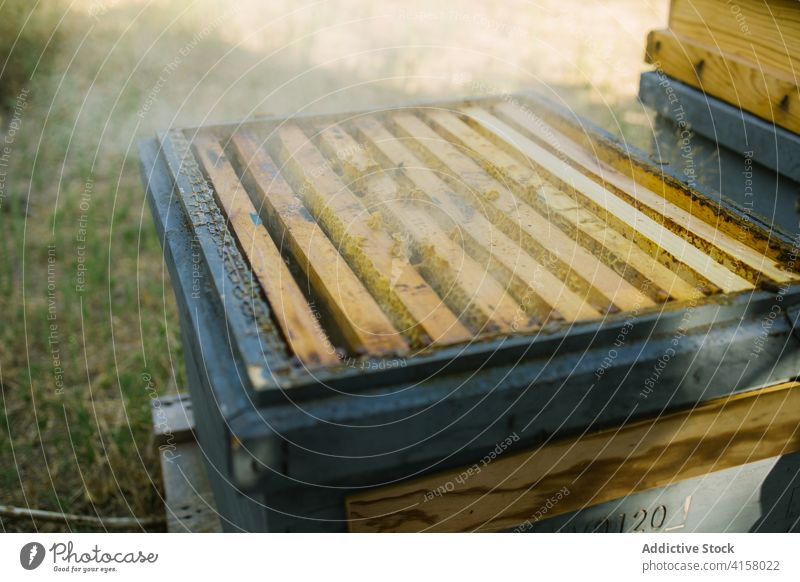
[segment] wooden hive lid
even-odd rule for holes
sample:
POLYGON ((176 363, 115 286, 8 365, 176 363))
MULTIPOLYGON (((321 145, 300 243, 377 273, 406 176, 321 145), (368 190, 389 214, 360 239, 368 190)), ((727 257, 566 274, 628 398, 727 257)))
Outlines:
POLYGON ((251 380, 256 389, 269 386, 280 355, 307 371, 359 365, 391 367, 440 349, 511 336, 538 336, 584 323, 662 311, 762 289, 775 291, 796 281, 796 257, 788 244, 647 167, 573 123, 523 97, 483 99, 344 115, 265 120, 241 125, 169 131, 160 138, 183 205, 209 265, 224 306, 236 301, 244 315, 230 325, 272 334, 264 373, 253 356, 251 380))

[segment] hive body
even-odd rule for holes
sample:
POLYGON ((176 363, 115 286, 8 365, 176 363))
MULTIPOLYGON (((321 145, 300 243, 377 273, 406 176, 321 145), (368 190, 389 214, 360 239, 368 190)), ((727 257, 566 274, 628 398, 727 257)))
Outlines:
MULTIPOLYGON (((141 146, 143 173, 179 302, 200 442, 232 484, 214 484, 222 512, 238 527, 249 529, 345 529, 345 497, 390 483, 467 466, 513 433, 515 455, 545 443, 653 417, 794 378, 800 368, 796 330, 798 263, 792 241, 731 205, 715 203, 557 107, 532 96, 507 96, 346 114, 262 120, 235 125, 172 130, 141 146), (201 256, 201 271, 192 270, 191 256, 201 256), (671 364, 656 368, 666 353, 671 364)), ((624 486, 606 491, 605 501, 640 490, 624 486)), ((776 445, 753 461, 779 456, 784 449, 776 445)), ((647 487, 664 487, 663 475, 647 487)), ((487 529, 511 527, 505 520, 487 529)))

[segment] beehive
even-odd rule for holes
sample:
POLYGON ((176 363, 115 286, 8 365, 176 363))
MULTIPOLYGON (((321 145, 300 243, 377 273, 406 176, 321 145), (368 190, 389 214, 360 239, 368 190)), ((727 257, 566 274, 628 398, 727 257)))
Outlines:
POLYGON ((795 133, 800 133, 800 117, 796 74, 800 44, 800 5, 792 0, 743 0, 735 4, 721 0, 674 0, 670 3, 669 28, 651 31, 647 40, 646 60, 667 75, 795 133))
POLYGON ((800 367, 795 323, 798 300, 796 246, 757 217, 726 203, 719 204, 679 182, 668 169, 657 166, 557 107, 533 96, 501 96, 346 114, 269 119, 232 125, 170 130, 142 146, 143 172, 179 301, 200 441, 215 452, 209 456, 243 490, 269 499, 268 509, 242 510, 249 503, 217 484, 241 527, 264 529, 344 528, 344 497, 353 490, 463 464, 519 426, 521 446, 621 423, 793 378, 800 367), (671 368, 658 378, 664 389, 644 393, 648 370, 669 349, 671 368), (746 355, 757 354, 759 365, 749 366, 746 355), (303 496, 309 516, 296 503, 303 496), (761 321, 774 312, 767 330, 761 321))

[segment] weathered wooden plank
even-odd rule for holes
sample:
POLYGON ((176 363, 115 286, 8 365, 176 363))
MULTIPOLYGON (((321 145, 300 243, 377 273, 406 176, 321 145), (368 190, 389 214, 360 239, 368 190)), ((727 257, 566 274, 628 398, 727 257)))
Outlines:
POLYGON ((512 121, 535 137, 555 148, 601 182, 617 188, 629 196, 629 202, 649 210, 650 217, 664 217, 678 227, 683 237, 697 242, 719 262, 755 284, 758 277, 751 269, 764 273, 774 281, 783 283, 795 277, 782 269, 775 260, 753 249, 679 207, 598 159, 554 128, 535 122, 520 109, 503 102, 493 109, 507 119, 512 121), (741 269, 741 262, 751 268, 741 269))
POLYGON ((170 446, 181 442, 194 441, 194 416, 190 396, 185 393, 182 394, 169 394, 151 401, 151 413, 153 428, 154 443, 157 448, 165 445, 170 446))
MULTIPOLYGON (((388 221, 395 222, 402 232, 409 235, 427 271, 429 280, 435 280, 441 296, 451 302, 487 331, 508 332, 537 328, 538 324, 527 313, 493 277, 453 241, 431 214, 432 209, 429 203, 423 205, 425 193, 407 186, 403 188, 385 172, 370 173, 354 185, 363 194, 382 212, 388 221)), ((369 134, 381 127, 374 120, 356 120, 353 125, 367 140, 376 152, 387 153, 382 144, 369 139, 369 134)), ((456 236, 461 236, 465 222, 462 216, 456 217, 450 226, 456 236)), ((357 148, 351 148, 350 159, 363 158, 365 154, 357 148)), ((404 166, 398 161, 391 163, 393 167, 404 166)), ((400 171, 406 173, 411 169, 402 167, 400 171)))
POLYGON ((647 41, 646 61, 656 65, 666 74, 796 133, 800 133, 800 91, 794 76, 766 66, 758 65, 735 55, 722 53, 715 47, 675 33, 667 29, 650 31, 647 41))
MULTIPOLYGON (((386 312, 393 314, 397 328, 408 333, 421 345, 433 343, 443 345, 470 340, 472 334, 456 317, 400 250, 396 240, 383 228, 379 216, 370 213, 335 173, 327 160, 297 125, 287 124, 279 130, 280 139, 285 150, 284 172, 303 185, 306 199, 314 216, 326 229, 338 247, 386 312), (306 174, 307 169, 312 169, 311 174, 306 174)), ((326 130, 321 138, 325 143, 330 137, 326 130)))
MULTIPOLYGON (((477 261, 488 266, 489 271, 499 282, 507 287, 526 312, 534 314, 543 321, 550 319, 566 319, 570 321, 594 318, 602 315, 589 302, 576 295, 510 238, 487 223, 477 215, 469 220, 470 228, 458 228, 457 237, 477 261)), ((429 185, 436 190, 422 188, 417 181, 418 194, 440 206, 448 216, 442 227, 454 227, 449 217, 461 215, 464 206, 457 206, 441 195, 441 182, 429 185)), ((601 297, 599 303, 606 304, 601 297)))
POLYGON ((207 266, 215 296, 220 302, 231 339, 230 344, 240 357, 250 383, 255 390, 276 389, 272 374, 288 371, 290 361, 285 344, 272 317, 269 305, 262 297, 262 291, 229 231, 225 218, 214 199, 213 191, 200 170, 199 165, 191 151, 191 147, 182 130, 171 130, 159 134, 161 150, 173 182, 175 194, 187 216, 194 236, 192 243, 197 245, 207 266))
POLYGON ((261 211, 265 214, 277 240, 287 243, 290 252, 311 283, 314 290, 332 315, 350 346, 355 352, 378 355, 390 353, 404 353, 408 347, 404 338, 400 335, 325 234, 307 211, 301 199, 297 197, 266 152, 246 145, 247 136, 237 132, 230 141, 239 158, 244 174, 252 181, 254 190, 261 199, 261 211))
POLYGON ((800 68, 800 4, 795 0, 737 0, 735 4, 718 0, 671 0, 669 15, 669 27, 678 34, 699 40, 717 47, 723 52, 741 57, 761 66, 777 69, 788 75, 794 75, 800 68))
MULTIPOLYGON (((445 140, 411 113, 402 113, 392 117, 400 128, 437 163, 448 170, 441 174, 448 178, 452 186, 474 200, 474 206, 479 209, 511 238, 521 238, 526 250, 545 254, 547 263, 552 268, 559 262, 565 264, 560 273, 565 280, 579 276, 620 308, 626 310, 641 309, 655 304, 650 298, 581 246, 533 208, 517 198, 464 153, 445 140)), ((542 291, 553 299, 553 292, 558 302, 571 314, 587 301, 562 291, 565 285, 557 280, 542 282, 547 289, 542 291)), ((447 202, 446 196, 440 196, 443 201, 447 202)))
POLYGON ((338 358, 330 341, 319 326, 317 319, 271 238, 261 222, 258 213, 216 138, 202 134, 194 137, 193 144, 199 160, 206 174, 210 179, 220 206, 224 211, 242 250, 264 291, 283 334, 295 355, 306 365, 313 366, 338 363, 338 358))
MULTIPOLYGON (((666 166, 655 164, 636 151, 615 141, 613 136, 598 131, 593 127, 567 119, 568 115, 556 105, 541 101, 530 95, 517 100, 526 107, 533 108, 542 119, 607 164, 681 208, 737 240, 745 241, 747 245, 789 267, 791 253, 787 252, 786 238, 771 229, 769 223, 741 208, 732 207, 726 200, 719 201, 712 194, 699 191, 691 184, 686 183, 687 176, 666 166)), ((792 164, 797 157, 792 155, 794 141, 782 139, 782 133, 791 133, 759 118, 675 80, 671 86, 674 92, 668 92, 669 86, 659 88, 667 104, 669 95, 677 95, 685 109, 693 107, 704 110, 708 117, 708 108, 714 109, 714 102, 730 109, 728 117, 715 127, 713 120, 706 119, 705 124, 713 140, 715 134, 723 145, 726 135, 730 143, 745 143, 733 138, 738 132, 730 132, 730 126, 740 123, 738 135, 745 136, 753 149, 778 147, 782 169, 792 164), (753 134, 753 124, 742 116, 754 118, 762 124, 760 136, 753 134), (691 89, 691 96, 683 89, 691 89)), ((682 118, 687 122, 697 123, 698 117, 687 110, 682 118)), ((670 80, 661 72, 654 72, 656 83, 670 80)), ((680 111, 669 109, 672 115, 681 115, 680 111)), ((756 154, 754 161, 760 160, 756 154)))
POLYGON ((159 456, 163 483, 167 529, 169 533, 196 532, 221 532, 220 516, 217 510, 203 460, 204 456, 200 446, 195 440, 195 425, 190 395, 184 393, 166 396, 152 401, 151 406, 155 445, 159 456))
POLYGON ((330 158, 335 160, 341 169, 343 175, 351 182, 356 181, 371 172, 380 171, 380 166, 363 144, 354 140, 339 123, 331 125, 325 124, 319 124, 314 127, 318 133, 314 136, 318 141, 321 148, 330 158))
POLYGON ((500 139, 511 145, 558 180, 571 186, 584 197, 600 208, 608 212, 621 222, 628 224, 632 229, 694 270, 726 292, 731 292, 752 289, 753 285, 714 260, 697 248, 623 200, 609 190, 585 176, 484 109, 477 107, 466 107, 464 113, 500 139))
MULTIPOLYGON (((658 261, 659 257, 650 255, 619 233, 606 221, 592 213, 589 209, 578 205, 575 200, 541 179, 533 169, 520 163, 450 112, 440 111, 429 111, 425 117, 444 135, 480 159, 481 164, 502 183, 516 192, 520 198, 540 207, 549 219, 558 221, 572 229, 581 240, 601 256, 607 257, 609 263, 621 262, 637 272, 649 282, 646 287, 658 298, 659 292, 680 300, 700 298, 703 294, 700 290, 683 279, 680 273, 670 269, 658 261)), ((638 307, 645 307, 650 303, 640 303, 638 307)))
POLYGON ((347 503, 350 530, 360 532, 393 531, 451 531, 498 530, 514 527, 533 516, 556 492, 565 487, 570 491, 551 512, 553 516, 726 468, 800 450, 797 412, 800 408, 800 382, 789 382, 784 384, 716 400, 682 411, 565 441, 546 444, 534 450, 500 456, 489 462, 351 496, 347 503))

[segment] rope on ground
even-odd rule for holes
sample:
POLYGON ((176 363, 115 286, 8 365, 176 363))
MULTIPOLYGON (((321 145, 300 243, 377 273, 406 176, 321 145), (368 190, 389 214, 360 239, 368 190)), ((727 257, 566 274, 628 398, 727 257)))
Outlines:
POLYGON ((66 522, 76 525, 82 525, 115 529, 156 526, 166 523, 166 517, 101 517, 58 512, 0 505, 0 517, 9 518, 29 518, 42 521, 57 522, 66 522))

